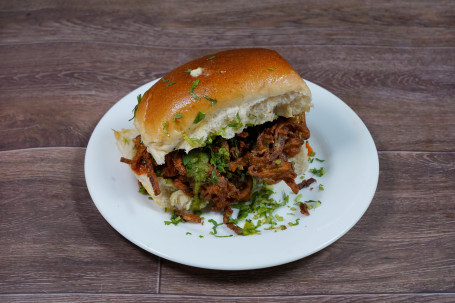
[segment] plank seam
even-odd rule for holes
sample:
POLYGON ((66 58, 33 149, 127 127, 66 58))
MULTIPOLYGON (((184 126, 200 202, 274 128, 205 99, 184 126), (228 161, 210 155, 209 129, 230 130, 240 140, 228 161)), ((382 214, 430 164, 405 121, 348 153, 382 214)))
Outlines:
POLYGON ((51 40, 47 41, 21 42, 14 42, 10 43, 0 42, 0 46, 9 46, 32 45, 41 44, 64 43, 79 43, 96 44, 117 45, 150 48, 163 49, 180 50, 223 49, 250 48, 258 48, 277 47, 281 48, 300 47, 350 47, 373 48, 382 48, 405 49, 454 49, 455 46, 442 46, 428 45, 418 46, 374 45, 358 44, 360 45, 352 44, 283 44, 279 45, 273 44, 259 44, 235 46, 221 46, 199 47, 184 47, 162 46, 150 46, 141 44, 131 43, 108 42, 104 41, 82 40, 60 40, 56 41, 51 40))

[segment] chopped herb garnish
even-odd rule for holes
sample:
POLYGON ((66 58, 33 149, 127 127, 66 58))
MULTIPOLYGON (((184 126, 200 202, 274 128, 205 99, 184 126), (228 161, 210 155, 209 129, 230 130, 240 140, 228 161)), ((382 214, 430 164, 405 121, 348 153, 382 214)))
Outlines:
POLYGON ((213 170, 212 171, 210 179, 213 184, 217 184, 218 178, 215 172, 215 169, 213 170))
POLYGON ((133 109, 132 111, 133 113, 133 117, 130 119, 128 120, 130 121, 134 119, 136 114, 136 112, 140 102, 141 102, 142 96, 140 93, 137 97, 137 103, 133 109))
POLYGON ((199 235, 199 238, 203 238, 204 236, 203 235, 199 235))
POLYGON ((166 122, 162 122, 163 128, 164 133, 169 137, 170 136, 167 130, 168 122, 169 121, 164 121, 166 122))
POLYGON ((308 204, 307 205, 309 210, 315 208, 319 207, 322 203, 322 202, 318 200, 318 201, 313 200, 309 200, 304 202, 308 204))
POLYGON ((320 159, 316 158, 314 159, 320 162, 324 162, 326 160, 322 160, 320 159))
POLYGON ((186 232, 186 235, 192 235, 192 233, 190 232, 186 232))
POLYGON ((300 202, 300 200, 303 196, 304 195, 300 194, 296 196, 298 197, 295 198, 295 202, 300 202))
POLYGON ((174 121, 177 119, 179 119, 183 117, 183 114, 182 113, 178 113, 174 115, 173 120, 174 121))
POLYGON ((318 187, 320 191, 323 191, 324 189, 323 184, 319 184, 319 187, 318 187))
POLYGON ((238 129, 243 126, 243 124, 240 117, 238 112, 237 111, 236 117, 237 121, 232 122, 227 125, 229 127, 231 127, 235 129, 238 129))
POLYGON ((211 60, 215 58, 215 56, 212 56, 207 59, 207 60, 211 60))
POLYGON ((261 221, 258 220, 256 225, 250 220, 247 219, 242 230, 242 234, 245 235, 260 234, 260 232, 258 229, 261 225, 261 221))
POLYGON ((270 67, 268 68, 270 71, 274 71, 275 69, 270 67))
POLYGON ((316 153, 314 151, 309 154, 310 157, 314 157, 316 153))
POLYGON ((140 193, 146 195, 147 193, 146 188, 145 190, 144 186, 141 186, 138 191, 140 193))
POLYGON ((189 91, 191 95, 192 95, 194 99, 199 100, 200 100, 200 96, 199 98, 194 92, 194 90, 199 84, 199 79, 198 79, 194 81, 193 80, 192 86, 189 91))
POLYGON ((326 172, 326 170, 322 167, 318 169, 314 168, 309 170, 311 171, 310 172, 318 176, 318 177, 322 177, 326 172))
POLYGON ((205 95, 202 96, 209 101, 211 101, 211 106, 212 106, 217 103, 217 100, 209 97, 205 95))
POLYGON ((197 124, 198 123, 204 119, 206 114, 202 112, 199 111, 196 117, 193 122, 193 124, 197 124))
POLYGON ((169 225, 171 224, 176 225, 181 222, 183 222, 183 219, 179 216, 178 216, 174 213, 172 213, 170 220, 171 221, 164 221, 165 225, 169 225))
POLYGON ((287 195, 284 191, 283 194, 283 199, 286 204, 289 202, 289 195, 287 195))
POLYGON ((299 222, 300 218, 296 219, 297 220, 293 223, 294 222, 289 222, 288 225, 290 226, 294 226, 299 225, 299 222))
POLYGON ((192 69, 188 69, 183 72, 187 73, 191 73, 192 69))
POLYGON ((279 214, 275 214, 275 218, 279 221, 280 221, 280 222, 284 220, 284 218, 283 217, 278 215, 279 214))
POLYGON ((182 132, 182 135, 186 142, 192 147, 196 147, 197 145, 195 141, 186 134, 186 132, 182 132))
POLYGON ((208 222, 212 223, 214 226, 212 228, 213 231, 210 232, 210 234, 215 235, 217 234, 217 232, 216 228, 219 226, 223 225, 223 223, 218 223, 214 220, 213 219, 209 219, 208 222))
POLYGON ((168 79, 163 78, 161 79, 163 83, 164 81, 164 83, 170 81, 170 79, 168 79))
POLYGON ((171 82, 171 83, 166 84, 166 89, 175 84, 177 84, 175 82, 171 82))
POLYGON ((230 234, 232 235, 225 235, 223 236, 215 235, 215 237, 221 237, 219 238, 227 237, 231 237, 234 235, 230 234))

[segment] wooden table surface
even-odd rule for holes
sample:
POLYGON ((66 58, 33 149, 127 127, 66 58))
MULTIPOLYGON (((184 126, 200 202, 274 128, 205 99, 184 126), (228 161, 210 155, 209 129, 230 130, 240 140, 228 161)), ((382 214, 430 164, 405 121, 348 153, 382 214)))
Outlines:
POLYGON ((0 302, 73 301, 152 302, 160 300, 168 302, 289 302, 305 300, 309 302, 390 302, 455 301, 455 1, 224 1, 220 3, 209 1, 40 1, 0 1, 0 302), (345 101, 364 121, 375 140, 380 160, 380 176, 377 191, 370 207, 354 228, 332 245, 304 259, 276 267, 247 271, 215 271, 184 266, 155 256, 135 246, 115 231, 98 212, 87 190, 83 169, 86 146, 93 129, 106 111, 128 92, 191 59, 220 50, 242 47, 264 47, 274 49, 283 55, 303 77, 328 89, 345 101))

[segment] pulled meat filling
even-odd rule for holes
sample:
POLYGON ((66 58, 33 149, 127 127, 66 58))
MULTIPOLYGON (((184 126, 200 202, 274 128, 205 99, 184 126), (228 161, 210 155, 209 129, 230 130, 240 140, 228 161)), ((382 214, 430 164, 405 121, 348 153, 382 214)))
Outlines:
POLYGON ((306 125, 304 115, 293 118, 285 118, 281 117, 274 121, 259 126, 249 127, 231 139, 225 139, 219 136, 209 145, 192 151, 187 155, 184 151, 178 150, 166 155, 165 165, 157 165, 146 149, 139 136, 134 139, 136 154, 132 160, 121 158, 122 162, 128 163, 137 174, 146 174, 150 180, 155 196, 160 194, 157 176, 171 179, 176 187, 188 196, 201 201, 209 201, 213 203, 212 209, 219 211, 238 201, 246 201, 250 199, 253 188, 253 177, 268 184, 275 184, 283 180, 295 193, 314 182, 314 179, 305 180, 297 185, 294 180, 297 176, 289 159, 295 156, 300 152, 305 140, 309 139, 310 133, 306 125), (194 169, 200 174, 195 175, 194 169))

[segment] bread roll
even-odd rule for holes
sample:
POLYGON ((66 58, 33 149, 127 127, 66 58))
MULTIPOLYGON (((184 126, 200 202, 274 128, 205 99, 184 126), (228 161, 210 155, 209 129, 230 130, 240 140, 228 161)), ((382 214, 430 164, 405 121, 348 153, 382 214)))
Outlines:
POLYGON ((248 126, 261 124, 273 120, 278 116, 291 117, 310 110, 311 104, 311 94, 305 82, 291 66, 276 51, 265 49, 235 49, 208 55, 185 64, 168 73, 145 93, 136 111, 134 124, 148 150, 158 164, 164 164, 166 154, 177 149, 182 149, 187 152, 197 147, 209 137, 221 135, 225 138, 231 138, 248 126), (233 122, 239 122, 240 127, 226 127, 233 122))

